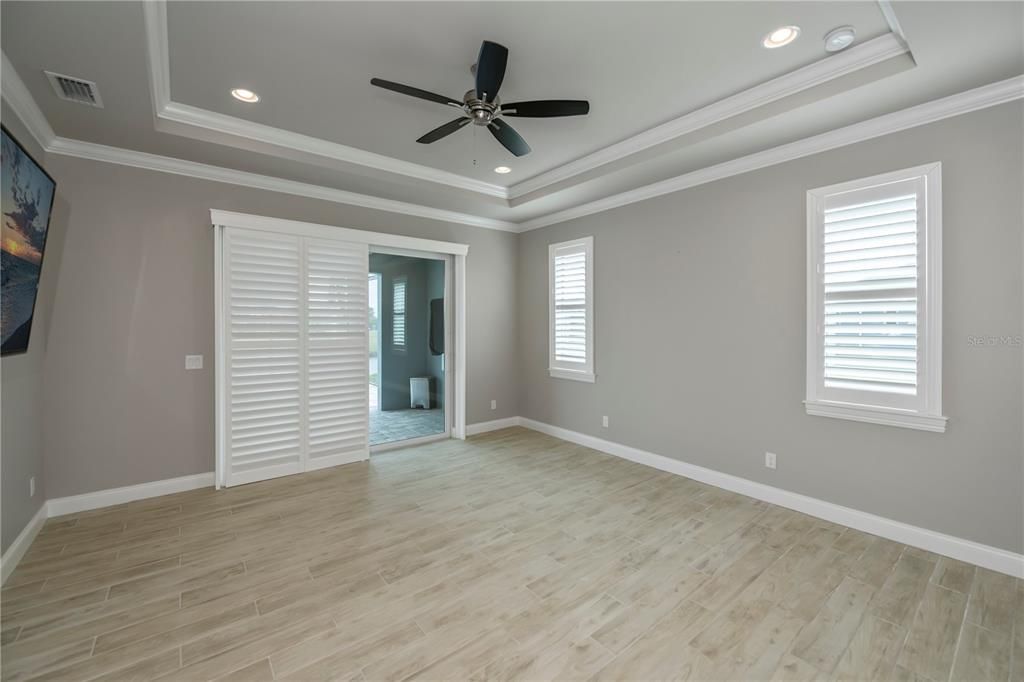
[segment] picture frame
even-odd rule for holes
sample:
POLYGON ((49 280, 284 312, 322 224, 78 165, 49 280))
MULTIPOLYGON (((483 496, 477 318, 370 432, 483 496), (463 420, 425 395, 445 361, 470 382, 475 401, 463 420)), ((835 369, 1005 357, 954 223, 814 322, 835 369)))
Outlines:
POLYGON ((29 345, 55 194, 56 182, 5 126, 0 125, 0 208, 2 222, 0 226, 0 353, 4 356, 27 352, 29 345))

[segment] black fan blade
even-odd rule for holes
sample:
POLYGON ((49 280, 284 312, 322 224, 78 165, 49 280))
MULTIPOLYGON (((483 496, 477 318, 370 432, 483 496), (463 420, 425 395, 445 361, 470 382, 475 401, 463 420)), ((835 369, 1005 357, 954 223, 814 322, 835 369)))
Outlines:
POLYGON ((418 143, 429 144, 441 139, 455 132, 472 121, 467 117, 461 117, 444 124, 420 137, 417 141, 418 143))
POLYGON ((483 41, 478 56, 476 68, 476 78, 475 85, 478 98, 487 102, 493 102, 501 86, 506 70, 508 55, 508 49, 502 45, 489 41, 483 41))
POLYGON ((492 134, 505 148, 518 157, 528 154, 531 150, 529 146, 526 142, 511 126, 500 119, 493 119, 488 126, 492 134))
POLYGON ((502 104, 501 109, 502 115, 524 117, 556 117, 585 115, 589 113, 589 102, 582 100, 542 100, 540 101, 531 101, 502 104))
POLYGON ((463 103, 448 97, 413 87, 377 78, 371 78, 372 85, 407 95, 443 104, 453 104, 461 107, 463 103))

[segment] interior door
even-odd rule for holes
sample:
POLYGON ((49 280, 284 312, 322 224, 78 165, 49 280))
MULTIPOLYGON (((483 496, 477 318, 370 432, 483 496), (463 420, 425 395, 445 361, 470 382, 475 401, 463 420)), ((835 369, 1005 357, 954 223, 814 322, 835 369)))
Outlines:
POLYGON ((368 248, 363 244, 237 228, 224 228, 222 271, 224 370, 223 462, 226 487, 368 458, 367 288, 368 248))

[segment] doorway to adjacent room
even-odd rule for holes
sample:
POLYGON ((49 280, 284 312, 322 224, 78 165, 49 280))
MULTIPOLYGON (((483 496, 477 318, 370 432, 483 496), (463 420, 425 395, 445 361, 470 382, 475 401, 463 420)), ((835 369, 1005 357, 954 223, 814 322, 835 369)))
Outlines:
POLYGON ((448 435, 449 430, 446 409, 446 344, 445 301, 447 277, 447 259, 442 255, 423 255, 415 252, 372 251, 369 257, 369 320, 368 395, 370 415, 369 424, 369 442, 371 447, 448 435))

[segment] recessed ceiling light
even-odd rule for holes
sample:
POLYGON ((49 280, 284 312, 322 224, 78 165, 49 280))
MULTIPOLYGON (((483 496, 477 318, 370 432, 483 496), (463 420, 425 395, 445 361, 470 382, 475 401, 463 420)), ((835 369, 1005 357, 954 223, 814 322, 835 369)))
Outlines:
POLYGON ((257 103, 261 98, 253 91, 243 88, 236 88, 231 90, 231 95, 238 100, 247 103, 257 103))
POLYGON ((499 166, 494 169, 494 173, 495 172, 499 174, 506 174, 511 172, 511 168, 506 166, 499 166))
POLYGON ((851 26, 844 26, 831 30, 825 37, 825 48, 827 52, 838 52, 850 46, 854 41, 856 37, 855 29, 851 26))
POLYGON ((800 27, 793 25, 780 27, 776 29, 763 38, 762 45, 766 48, 773 49, 787 45, 795 40, 800 35, 800 27))

